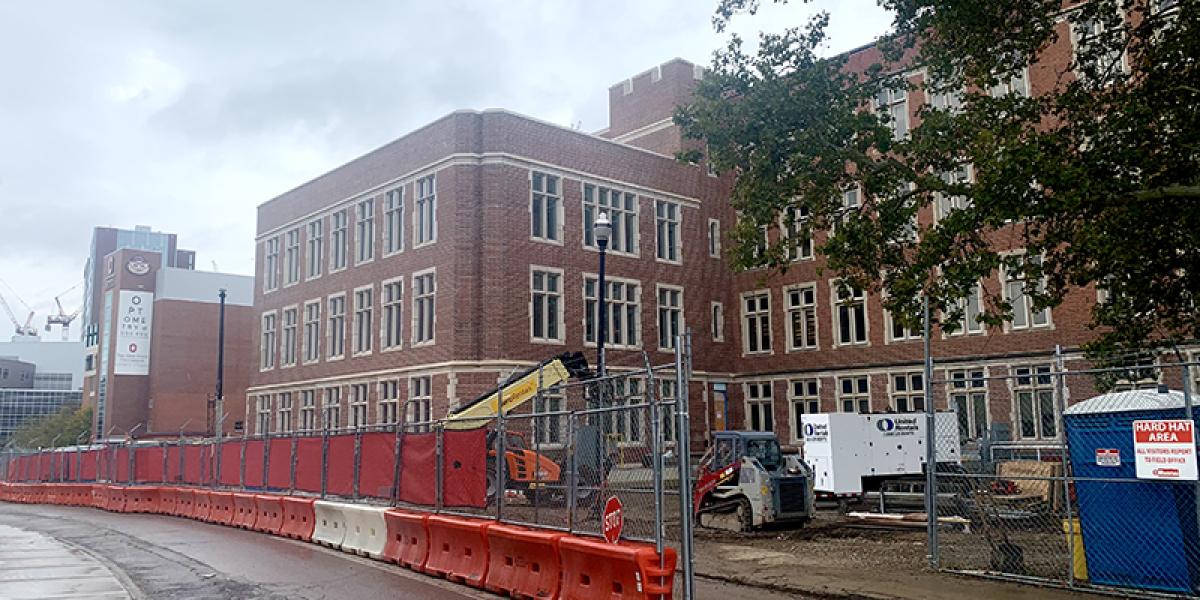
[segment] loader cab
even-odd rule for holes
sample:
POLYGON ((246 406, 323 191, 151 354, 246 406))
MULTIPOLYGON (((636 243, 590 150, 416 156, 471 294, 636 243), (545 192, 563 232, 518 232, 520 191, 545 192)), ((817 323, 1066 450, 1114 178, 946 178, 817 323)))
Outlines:
POLYGON ((755 458, 768 472, 777 472, 784 463, 781 448, 774 434, 767 432, 722 431, 715 434, 714 445, 714 464, 723 466, 735 463, 743 456, 755 458))

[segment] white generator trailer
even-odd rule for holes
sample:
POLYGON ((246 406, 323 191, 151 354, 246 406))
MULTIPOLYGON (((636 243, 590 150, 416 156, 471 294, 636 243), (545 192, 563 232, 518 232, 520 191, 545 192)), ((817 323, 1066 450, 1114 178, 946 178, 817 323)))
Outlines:
MULTIPOLYGON (((836 499, 843 503, 850 499, 862 500, 867 493, 878 492, 885 482, 921 478, 925 472, 927 415, 923 413, 885 413, 879 414, 823 413, 802 415, 801 424, 804 460, 813 472, 814 490, 818 499, 836 499)), ((936 455, 939 470, 959 468, 961 464, 961 447, 959 438, 957 414, 953 412, 935 413, 936 455)))

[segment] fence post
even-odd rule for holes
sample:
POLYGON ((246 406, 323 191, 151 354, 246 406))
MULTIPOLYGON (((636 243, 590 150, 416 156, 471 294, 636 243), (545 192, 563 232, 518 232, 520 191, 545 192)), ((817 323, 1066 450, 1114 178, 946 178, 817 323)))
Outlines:
POLYGON ((649 404, 650 418, 652 430, 652 441, 651 452, 653 476, 653 485, 655 524, 655 544, 660 560, 660 568, 664 567, 663 548, 663 490, 662 453, 663 443, 662 428, 660 424, 661 409, 655 395, 656 381, 647 353, 643 351, 643 361, 647 371, 647 382, 646 399, 649 404))
POLYGON ((126 483, 128 485, 136 482, 136 449, 133 445, 132 440, 128 440, 126 444, 128 451, 128 460, 129 466, 128 475, 126 483))
POLYGON ((168 468, 169 460, 168 453, 169 455, 167 442, 163 441, 160 445, 162 453, 162 474, 161 479, 164 486, 168 481, 168 468))
POLYGON ((295 490, 295 480, 298 446, 298 435, 295 429, 291 433, 289 467, 289 494, 294 494, 295 490))
MULTIPOLYGON (((1187 360, 1181 358, 1182 367, 1182 390, 1184 399, 1185 411, 1185 417, 1194 428, 1194 411, 1192 403, 1192 392, 1191 388, 1192 384, 1190 373, 1190 368, 1187 360)), ((1200 518, 1200 479, 1194 483, 1194 495, 1193 493, 1194 510, 1198 518, 1200 518)), ((1196 442, 1194 434, 1193 436, 1194 443, 1196 442)))
POLYGON ((239 486, 242 490, 246 490, 246 453, 248 437, 242 437, 241 444, 239 451, 239 486))
POLYGON ((442 512, 444 499, 443 488, 444 481, 443 462, 444 427, 440 421, 435 424, 435 477, 436 491, 435 512, 442 512))
POLYGON ((214 476, 212 485, 213 489, 218 489, 220 485, 220 481, 222 468, 222 454, 221 450, 222 438, 218 436, 213 446, 213 474, 214 476))
POLYGON ((575 511, 577 500, 577 469, 575 432, 577 425, 577 415, 575 411, 571 411, 567 416, 568 424, 566 433, 567 485, 566 495, 568 512, 567 519, 567 525, 568 533, 574 533, 575 511))
POLYGON ((395 426, 394 455, 394 460, 393 479, 391 493, 391 502, 392 506, 397 506, 399 499, 399 491, 401 471, 403 431, 404 427, 400 425, 399 415, 397 415, 397 420, 395 426))
POLYGON ((922 312, 923 338, 923 375, 926 421, 926 462, 925 505, 927 520, 927 534, 928 556, 931 569, 938 570, 940 563, 940 553, 938 545, 937 471, 937 440, 935 400, 933 396, 933 360, 931 352, 931 318, 928 294, 923 294, 922 312))
POLYGON ((269 456, 270 450, 271 434, 267 433, 264 437, 264 443, 262 463, 262 477, 261 486, 264 492, 268 490, 269 472, 269 456))
POLYGON ((328 460, 329 434, 329 430, 327 426, 322 433, 321 475, 321 485, 320 496, 322 499, 326 498, 327 492, 328 460))
MULTIPOLYGON (((506 464, 507 460, 505 410, 503 393, 505 384, 509 382, 507 378, 499 378, 498 382, 497 397, 497 454, 495 479, 496 485, 495 495, 496 503, 496 521, 502 521, 505 492, 507 486, 506 475, 506 464)), ((535 464, 535 471, 540 467, 535 464)))
POLYGON ((361 425, 355 428, 354 449, 353 467, 352 498, 357 501, 360 496, 360 489, 359 482, 361 471, 361 457, 362 435, 362 428, 361 425))
POLYGON ((687 333, 677 335, 675 359, 677 390, 676 400, 677 432, 677 442, 679 473, 681 524, 681 547, 683 574, 683 599, 690 600, 694 599, 694 583, 692 533, 692 491, 690 467, 690 427, 688 393, 691 367, 691 333, 689 329, 687 333))
POLYGON ((1074 571, 1075 551, 1074 545, 1075 539, 1073 513, 1071 504, 1069 479, 1070 475, 1069 455, 1066 435, 1063 428, 1065 423, 1064 415, 1066 406, 1065 385, 1066 369, 1061 345, 1055 345, 1055 385, 1057 433, 1062 441, 1060 448, 1062 476, 1062 489, 1066 520, 1069 527, 1067 539, 1068 549, 1068 561, 1067 566, 1069 587, 1075 587, 1075 575, 1074 571))

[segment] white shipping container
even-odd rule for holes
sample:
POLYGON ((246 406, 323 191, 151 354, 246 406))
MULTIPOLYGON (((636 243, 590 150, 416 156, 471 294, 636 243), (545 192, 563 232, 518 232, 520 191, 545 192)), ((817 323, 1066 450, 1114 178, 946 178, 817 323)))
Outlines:
MULTIPOLYGON (((815 491, 844 495, 863 493, 863 478, 922 474, 925 461, 926 414, 921 413, 856 414, 852 413, 803 414, 801 424, 805 462, 814 470, 815 491)), ((940 412, 935 415, 937 462, 959 464, 961 460, 957 415, 953 412, 940 412)))

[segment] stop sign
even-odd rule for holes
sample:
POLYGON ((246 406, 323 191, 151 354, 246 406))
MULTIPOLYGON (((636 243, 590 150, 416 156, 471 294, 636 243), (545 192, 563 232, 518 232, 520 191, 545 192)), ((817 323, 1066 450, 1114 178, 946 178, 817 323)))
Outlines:
POLYGON ((609 543, 617 543, 621 535, 624 523, 623 506, 619 498, 612 496, 606 501, 602 521, 602 529, 605 540, 609 543))

